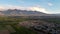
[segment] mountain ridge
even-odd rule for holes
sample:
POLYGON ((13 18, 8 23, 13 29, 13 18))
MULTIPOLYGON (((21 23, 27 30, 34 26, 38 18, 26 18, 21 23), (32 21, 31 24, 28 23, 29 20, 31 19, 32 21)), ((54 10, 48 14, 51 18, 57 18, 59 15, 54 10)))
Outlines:
POLYGON ((47 14, 42 12, 36 11, 29 10, 31 11, 25 10, 24 10, 12 9, 14 10, 10 9, 7 9, 9 10, 1 11, 0 10, 0 15, 3 16, 59 16, 59 14, 47 14))
POLYGON ((40 12, 36 11, 32 11, 22 10, 13 9, 15 10, 7 9, 9 10, 1 11, 0 12, 0 13, 6 15, 7 16, 11 15, 9 16, 13 15, 14 17, 14 15, 19 16, 38 16, 45 15, 45 13, 40 12))

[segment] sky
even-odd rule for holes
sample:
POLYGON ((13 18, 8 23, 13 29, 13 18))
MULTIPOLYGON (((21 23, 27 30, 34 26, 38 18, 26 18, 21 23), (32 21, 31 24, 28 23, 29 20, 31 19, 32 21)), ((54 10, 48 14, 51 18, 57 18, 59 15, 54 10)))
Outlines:
POLYGON ((51 14, 56 14, 60 13, 60 0, 0 0, 0 10, 12 9, 16 9, 27 10, 37 11, 46 13, 51 14))

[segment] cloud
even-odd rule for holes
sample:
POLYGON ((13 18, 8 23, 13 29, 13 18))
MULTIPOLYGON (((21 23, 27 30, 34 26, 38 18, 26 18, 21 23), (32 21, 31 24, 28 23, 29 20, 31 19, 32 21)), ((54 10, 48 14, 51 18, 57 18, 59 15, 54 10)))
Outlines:
POLYGON ((5 8, 1 6, 0 5, 0 10, 3 10, 5 8))
POLYGON ((52 3, 48 3, 49 6, 53 6, 53 4, 52 3))
POLYGON ((49 13, 45 8, 37 7, 28 7, 27 10, 37 11, 47 13, 49 13))
POLYGON ((18 6, 9 5, 5 6, 0 6, 0 10, 4 10, 11 9, 24 9, 24 7, 18 6))
POLYGON ((44 8, 40 8, 42 7, 36 6, 26 7, 18 6, 9 5, 5 6, 0 6, 0 10, 4 10, 11 9, 17 9, 24 10, 28 10, 29 12, 29 10, 33 11, 37 11, 47 13, 49 14, 51 12, 49 12, 44 8))

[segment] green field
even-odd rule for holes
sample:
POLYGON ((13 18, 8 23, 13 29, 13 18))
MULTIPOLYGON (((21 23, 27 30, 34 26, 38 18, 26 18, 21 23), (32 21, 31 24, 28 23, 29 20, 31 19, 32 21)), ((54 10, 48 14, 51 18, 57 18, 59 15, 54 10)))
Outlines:
MULTIPOLYGON (((36 34, 38 33, 27 28, 22 26, 20 26, 16 25, 20 23, 19 22, 30 20, 29 18, 19 18, 7 17, 0 17, 0 30, 7 30, 11 33, 9 34, 36 34)), ((60 19, 58 18, 45 18, 47 19, 43 18, 45 19, 39 19, 50 23, 56 23, 60 24, 60 19)), ((33 18, 33 20, 34 20, 34 19, 33 18)), ((60 29, 60 28, 59 27, 59 29, 60 29)))
POLYGON ((6 30, 7 29, 10 33, 11 34, 37 34, 37 33, 31 30, 26 28, 26 27, 19 26, 16 24, 20 24, 18 23, 24 21, 29 20, 25 18, 16 18, 4 17, 0 17, 0 30, 6 30))
POLYGON ((47 22, 52 23, 60 24, 60 18, 42 18, 44 19, 40 19, 47 22))

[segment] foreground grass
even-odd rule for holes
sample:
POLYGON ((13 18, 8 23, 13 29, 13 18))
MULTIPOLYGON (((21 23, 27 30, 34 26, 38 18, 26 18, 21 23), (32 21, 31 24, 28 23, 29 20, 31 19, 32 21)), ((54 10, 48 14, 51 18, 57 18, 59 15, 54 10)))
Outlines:
MULTIPOLYGON (((16 18, 4 17, 0 17, 0 30, 2 30, 6 29, 6 24, 7 25, 9 25, 17 32, 10 33, 13 34, 37 34, 37 33, 25 27, 21 26, 17 26, 18 23, 24 21, 28 20, 24 18, 16 18)), ((8 29, 12 31, 10 28, 8 29)), ((8 28, 10 26, 7 27, 8 28)))
MULTIPOLYGON (((10 33, 13 34, 38 34, 36 32, 29 29, 25 27, 16 25, 20 22, 28 20, 24 18, 14 18, 4 17, 0 17, 0 23, 1 27, 0 25, 0 30, 5 29, 5 25, 9 25, 17 32, 10 33)), ((60 23, 60 19, 50 18, 51 19, 46 18, 48 19, 43 19, 41 20, 46 21, 52 23, 52 22, 55 23, 60 23)), ((60 29, 60 28, 59 27, 59 29, 60 29)))
POLYGON ((37 34, 37 32, 33 31, 32 30, 22 26, 18 27, 16 25, 14 26, 13 24, 12 27, 17 31, 14 33, 10 33, 13 34, 37 34))

